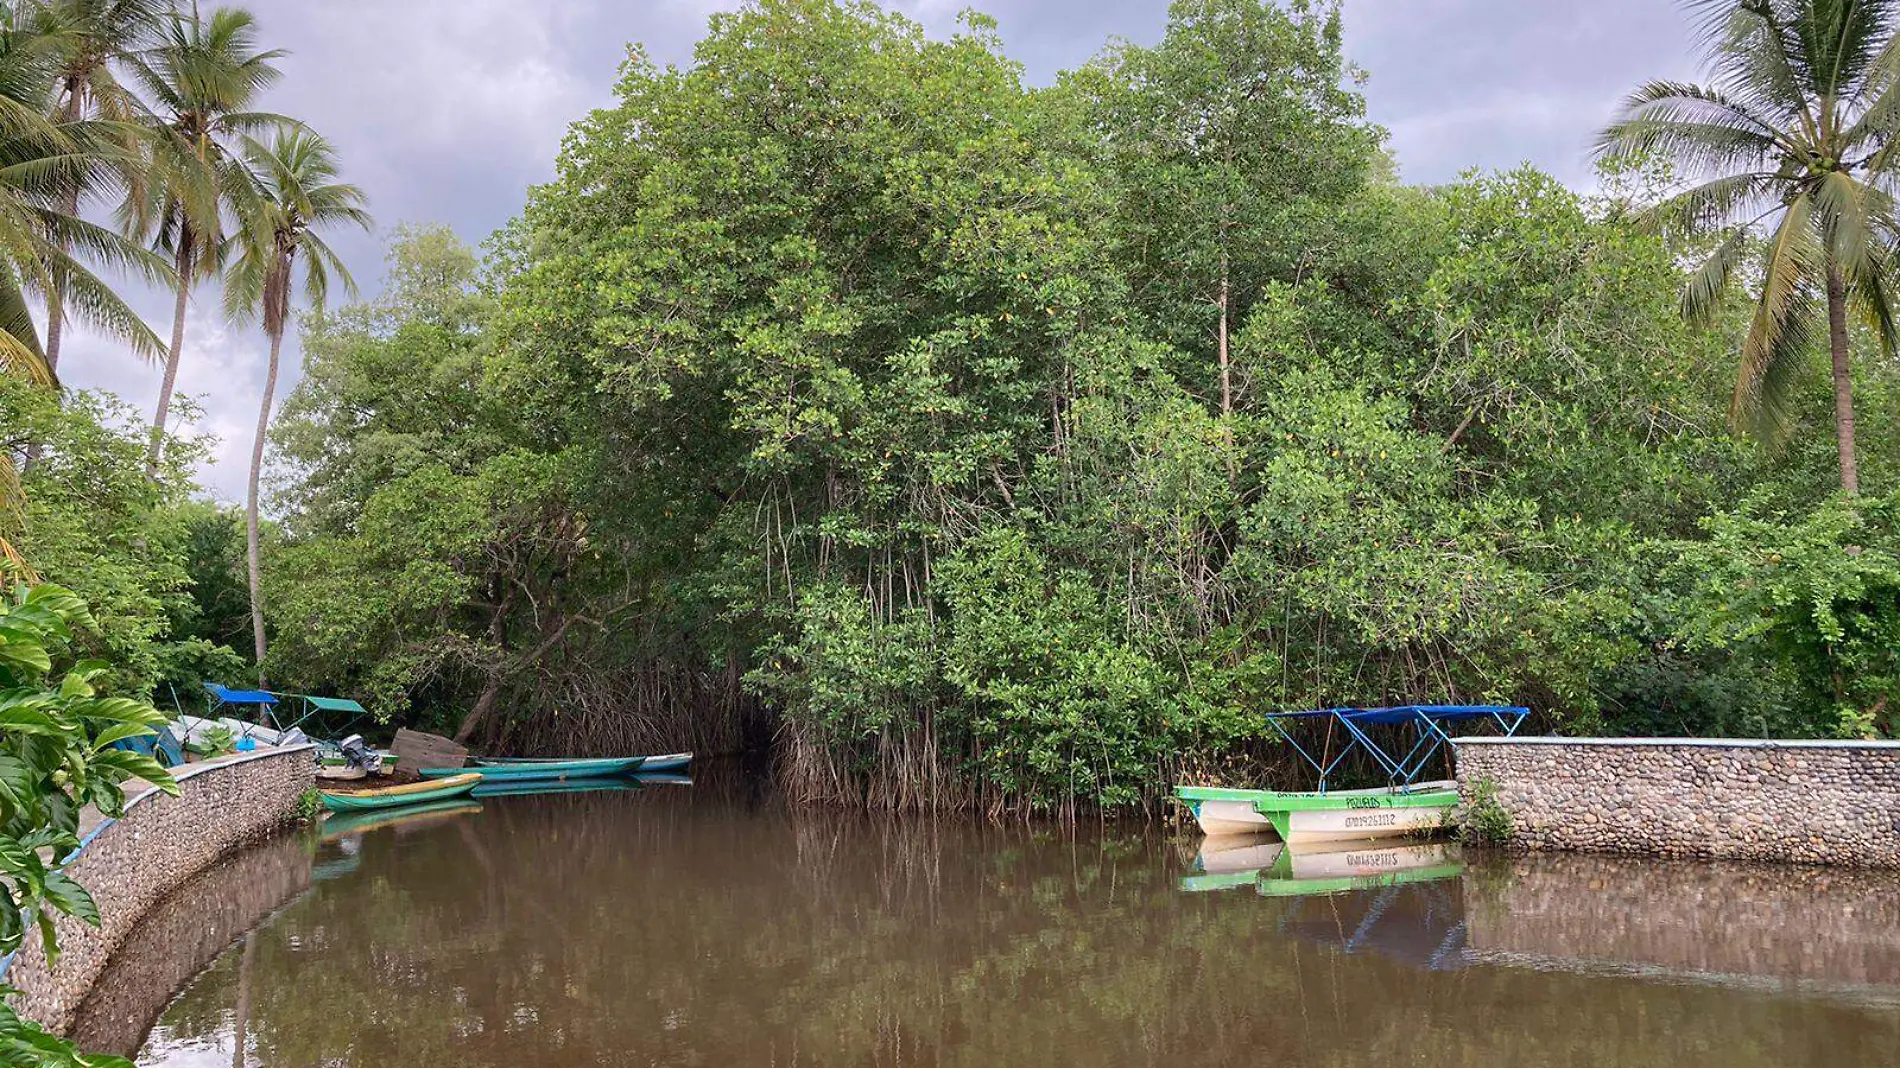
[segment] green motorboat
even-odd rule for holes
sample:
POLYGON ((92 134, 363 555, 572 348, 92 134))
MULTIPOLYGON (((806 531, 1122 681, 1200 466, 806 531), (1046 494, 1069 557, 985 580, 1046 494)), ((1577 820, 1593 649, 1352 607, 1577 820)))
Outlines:
POLYGON ((481 779, 480 775, 450 770, 447 776, 405 785, 360 792, 319 791, 322 801, 331 812, 352 812, 395 808, 448 799, 469 793, 481 779))
POLYGON ((481 764, 468 768, 447 768, 425 769, 420 774, 426 779, 443 779, 464 774, 476 776, 484 783, 601 778, 628 774, 640 768, 644 757, 568 760, 549 760, 524 763, 481 764))

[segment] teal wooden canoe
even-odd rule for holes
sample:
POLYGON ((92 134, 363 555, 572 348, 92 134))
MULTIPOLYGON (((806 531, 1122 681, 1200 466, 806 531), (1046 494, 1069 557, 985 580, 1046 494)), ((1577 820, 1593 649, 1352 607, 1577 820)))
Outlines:
POLYGON ((479 783, 470 796, 480 799, 515 796, 609 792, 628 792, 640 789, 640 783, 634 779, 618 777, 587 777, 578 779, 505 780, 479 783))
POLYGON ((320 791, 322 802, 332 812, 353 812, 395 808, 448 799, 469 793, 481 779, 479 775, 450 770, 447 776, 433 777, 435 781, 427 781, 368 791, 351 793, 320 791))
MULTIPOLYGON (((672 772, 684 769, 692 762, 693 752, 670 754, 608 759, 630 759, 640 761, 637 770, 641 773, 672 772)), ((471 759, 470 763, 478 768, 580 763, 588 762, 580 758, 509 758, 493 757, 471 759)))
POLYGON ((640 768, 643 757, 573 760, 550 760, 521 763, 483 764, 464 769, 443 768, 422 770, 421 774, 427 779, 440 779, 463 774, 474 775, 484 782, 555 780, 606 777, 627 774, 640 768))

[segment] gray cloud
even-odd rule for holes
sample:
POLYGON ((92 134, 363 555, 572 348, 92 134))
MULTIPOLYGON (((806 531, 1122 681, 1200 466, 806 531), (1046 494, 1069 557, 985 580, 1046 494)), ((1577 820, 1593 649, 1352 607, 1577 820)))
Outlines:
MULTIPOLYGON (((337 144, 350 177, 368 190, 379 223, 442 222, 477 243, 519 211, 529 186, 548 179, 567 124, 610 100, 614 76, 630 42, 640 42, 660 62, 686 63, 711 11, 736 5, 709 0, 253 0, 266 38, 292 52, 266 105, 307 121, 337 144)), ((1391 144, 1407 181, 1442 182, 1471 167, 1508 168, 1528 160, 1575 184, 1589 184, 1588 140, 1621 95, 1643 79, 1694 75, 1688 16, 1663 0, 1346 0, 1347 52, 1370 76, 1365 88, 1371 117, 1391 131, 1391 144)), ((204 479, 214 495, 241 500, 266 351, 255 330, 223 327, 210 289, 200 292, 191 317, 180 387, 203 405, 204 417, 191 429, 221 439, 204 479)), ((1149 44, 1160 36, 1167 6, 1159 0, 976 0, 997 17, 1006 47, 1038 84, 1088 59, 1112 36, 1149 44)), ((101 339, 81 335, 67 347, 62 375, 71 386, 111 390, 149 411, 159 376, 101 339)), ((376 291, 382 275, 380 235, 340 234, 334 238, 366 293, 376 291)), ((968 0, 911 0, 895 4, 939 35, 950 32, 968 0)), ((134 302, 161 333, 169 327, 170 301, 163 293, 141 293, 134 302)), ((293 344, 284 389, 298 377, 293 344)))

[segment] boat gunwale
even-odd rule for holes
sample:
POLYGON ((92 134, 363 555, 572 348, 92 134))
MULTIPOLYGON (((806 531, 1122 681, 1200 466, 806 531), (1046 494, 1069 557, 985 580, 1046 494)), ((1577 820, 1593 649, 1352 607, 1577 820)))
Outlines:
POLYGON ((1275 791, 1209 786, 1176 786, 1174 796, 1183 802, 1225 801, 1251 804, 1261 813, 1362 808, 1442 808, 1456 806, 1461 798, 1449 782, 1432 782, 1409 791, 1395 787, 1382 787, 1365 790, 1318 792, 1275 791))

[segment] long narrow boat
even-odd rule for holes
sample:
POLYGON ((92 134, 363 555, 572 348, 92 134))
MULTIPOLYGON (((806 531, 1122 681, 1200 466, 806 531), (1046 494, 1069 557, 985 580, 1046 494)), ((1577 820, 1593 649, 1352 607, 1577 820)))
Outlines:
MULTIPOLYGON (((694 754, 690 752, 628 758, 607 758, 612 759, 636 759, 641 762, 637 768, 640 773, 650 773, 680 771, 690 765, 694 754)), ((511 758, 489 757, 471 759, 470 763, 477 767, 508 767, 530 765, 564 764, 586 762, 580 758, 511 758)))
POLYGON ((350 812, 393 808, 447 799, 469 793, 482 778, 470 772, 405 785, 358 792, 319 791, 322 801, 331 812, 350 812))
POLYGON ((484 782, 554 780, 608 777, 627 774, 641 768, 644 757, 574 760, 550 760, 527 763, 483 764, 468 768, 446 768, 424 769, 420 774, 427 779, 438 779, 463 774, 474 775, 484 782))
POLYGON ((480 799, 513 796, 607 792, 632 792, 641 788, 637 780, 621 777, 586 777, 577 779, 564 779, 506 780, 485 782, 478 784, 470 796, 480 799))

